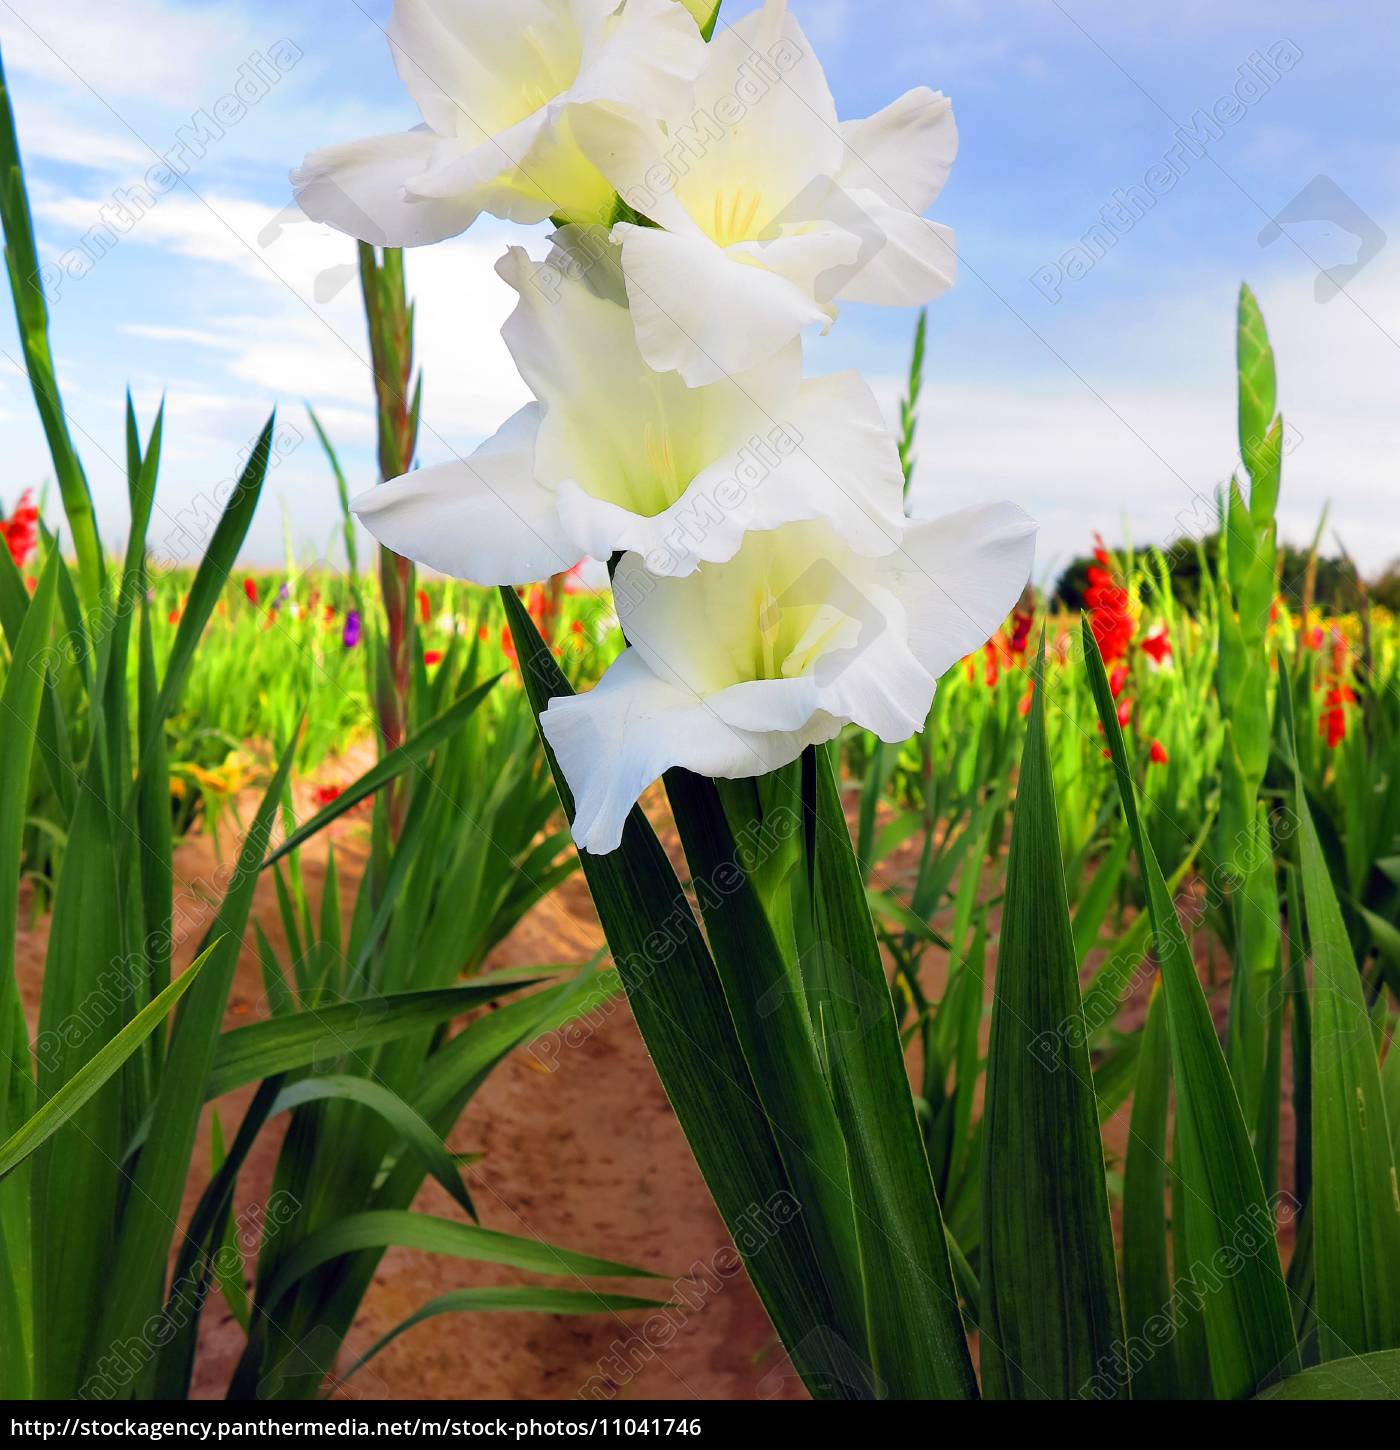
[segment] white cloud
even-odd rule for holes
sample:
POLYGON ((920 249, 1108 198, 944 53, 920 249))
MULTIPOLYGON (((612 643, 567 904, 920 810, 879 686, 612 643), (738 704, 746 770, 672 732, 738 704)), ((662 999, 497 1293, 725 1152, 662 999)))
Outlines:
POLYGON ((94 89, 107 99, 156 98, 175 106, 197 106, 209 100, 207 78, 229 68, 229 56, 241 57, 254 47, 244 24, 228 7, 187 8, 158 0, 66 0, 57 8, 48 0, 8 0, 0 10, 0 41, 7 66, 70 90, 94 89))
MULTIPOLYGON (((341 235, 256 202, 213 194, 201 201, 172 193, 151 209, 118 245, 154 247, 218 268, 227 275, 207 290, 218 301, 210 312, 179 328, 137 323, 130 330, 148 339, 170 342, 175 366, 192 345, 223 354, 218 363, 246 397, 249 383, 265 397, 371 407, 372 383, 353 243, 341 235)), ((492 266, 504 248, 505 229, 487 225, 452 243, 408 254, 409 289, 417 302, 417 352, 426 376, 422 453, 431 460, 493 432, 528 396, 498 333, 514 302, 514 293, 496 277, 492 266)), ((93 199, 69 195, 45 199, 38 207, 44 218, 73 228, 89 224, 97 206, 93 199)))
MULTIPOLYGON (((1133 317, 1134 337, 1145 359, 1195 354, 1175 379, 1143 376, 1158 364, 1105 380, 1087 373, 1101 397, 1066 370, 1001 384, 960 384, 929 374, 921 414, 916 495, 922 511, 950 509, 991 497, 1012 497, 1040 519, 1039 575, 1086 551, 1096 528, 1110 538, 1160 543, 1185 531, 1209 531, 1214 488, 1228 477, 1238 458, 1232 315, 1217 305, 1226 288, 1203 286, 1165 304, 1154 318, 1133 317)), ((1376 570, 1400 552, 1400 249, 1393 246, 1357 277, 1345 296, 1321 305, 1314 297, 1315 270, 1298 256, 1285 256, 1257 288, 1277 357, 1280 407, 1297 442, 1284 464, 1279 514, 1282 537, 1298 544, 1309 542, 1324 504, 1331 504, 1329 530, 1338 533, 1364 569, 1376 570)), ((901 384, 891 377, 881 387, 888 407, 898 397, 901 384)))

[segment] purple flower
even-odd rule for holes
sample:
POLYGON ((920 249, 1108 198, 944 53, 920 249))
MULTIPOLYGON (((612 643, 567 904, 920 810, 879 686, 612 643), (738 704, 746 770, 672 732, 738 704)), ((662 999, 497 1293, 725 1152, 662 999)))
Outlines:
POLYGON ((289 598, 289 586, 284 583, 279 590, 278 597, 279 602, 286 602, 289 598))
POLYGON ((346 613, 342 637, 342 644, 345 649, 352 649, 359 643, 361 632, 361 620, 358 611, 351 610, 346 613))

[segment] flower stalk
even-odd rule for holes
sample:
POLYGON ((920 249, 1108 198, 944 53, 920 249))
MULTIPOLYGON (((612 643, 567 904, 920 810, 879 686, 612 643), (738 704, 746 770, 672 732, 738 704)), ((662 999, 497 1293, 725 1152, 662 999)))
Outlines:
MULTIPOLYGON (((421 404, 422 374, 415 375, 413 333, 414 309, 407 297, 402 251, 391 248, 379 250, 364 242, 359 243, 360 273, 372 359, 377 410, 378 460, 381 483, 406 474, 412 466, 416 448, 421 404)), ((381 750, 386 754, 397 748, 405 738, 414 629, 415 567, 413 561, 381 544, 378 556, 386 625, 384 661, 374 685, 381 750)))

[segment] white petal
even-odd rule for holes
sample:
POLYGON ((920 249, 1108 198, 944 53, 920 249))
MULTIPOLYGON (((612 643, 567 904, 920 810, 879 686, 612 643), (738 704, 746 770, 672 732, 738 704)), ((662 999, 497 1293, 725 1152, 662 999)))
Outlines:
MULTIPOLYGON (((396 0, 386 29, 398 74, 430 127, 444 136, 461 135, 472 145, 522 119, 521 97, 528 91, 547 88, 552 74, 567 70, 566 50, 575 32, 572 21, 553 0, 468 0, 464 3, 444 3, 440 0, 396 0)), ((566 73, 555 77, 554 87, 565 85, 572 76, 566 73)))
POLYGON ((907 611, 910 648, 933 677, 940 676, 961 658, 985 644, 1014 607, 1029 578, 1034 559, 1036 524, 1015 505, 1005 502, 967 509, 932 520, 909 520, 901 549, 877 563, 886 584, 900 596, 907 611))
MULTIPOLYGON (((806 114, 827 133, 837 131, 837 113, 827 79, 815 49, 784 0, 771 0, 731 26, 722 26, 709 46, 714 53, 713 68, 717 73, 710 84, 727 83, 730 92, 745 101, 748 97, 742 79, 736 87, 736 76, 751 76, 755 85, 779 77, 768 94, 789 96, 790 118, 806 114)), ((775 118, 767 113, 763 118, 765 126, 775 118)))
MULTIPOLYGON (((739 394, 730 404, 738 446, 699 473, 673 505, 649 517, 590 494, 569 478, 558 484, 558 512, 566 530, 583 551, 599 558, 626 550, 641 556, 651 574, 685 576, 703 562, 722 563, 734 558, 749 533, 773 530, 798 521, 819 520, 828 524, 859 554, 883 554, 897 545, 903 529, 902 476, 897 446, 866 383, 855 373, 802 382, 800 389, 777 413, 750 406, 739 388, 720 382, 707 391, 739 394)), ((728 401, 714 398, 711 411, 728 401)))
POLYGON ((369 490, 354 501, 352 509, 375 538, 389 548, 441 572, 486 586, 528 583, 570 569, 582 557, 561 529, 553 494, 534 481, 532 466, 539 415, 539 404, 529 404, 512 418, 468 459, 418 470, 369 490))
POLYGON ((853 371, 803 381, 797 405, 783 423, 800 442, 759 492, 759 510, 753 528, 776 527, 792 519, 818 519, 829 523, 849 548, 863 555, 884 554, 897 545, 903 530, 903 473, 898 449, 871 388, 859 374, 853 371))
POLYGON ((941 93, 919 86, 864 120, 843 123, 840 129, 846 148, 846 158, 838 178, 843 188, 877 191, 887 202, 917 213, 924 212, 943 189, 958 150, 958 134, 950 100, 941 93))
POLYGON ((779 352, 811 324, 829 325, 832 315, 790 281, 776 273, 733 259, 706 237, 675 235, 658 229, 621 225, 613 232, 623 245, 623 265, 638 345, 649 365, 658 372, 678 371, 689 386, 696 387, 752 369, 779 352))
POLYGON ((602 20, 585 28, 584 52, 577 77, 567 94, 571 103, 586 105, 605 103, 634 110, 640 117, 669 119, 689 97, 690 87, 706 62, 707 48, 692 20, 678 10, 675 0, 629 0, 621 10, 601 0, 602 20))
POLYGON ((577 183, 550 132, 550 114, 543 108, 499 134, 481 139, 478 144, 446 143, 434 153, 432 164, 409 185, 410 196, 470 203, 477 213, 484 211, 524 225, 539 223, 563 206, 560 196, 577 183))
POLYGON ((837 536, 817 526, 794 526, 793 530, 749 539, 742 561, 679 579, 657 578, 633 554, 626 555, 616 571, 614 593, 620 621, 631 644, 657 679, 705 701, 715 715, 747 736, 773 732, 812 741, 829 739, 853 721, 897 744, 923 727, 937 682, 909 649, 906 607, 872 564, 849 554, 837 536), (765 608, 800 608, 826 601, 846 620, 836 641, 805 673, 792 677, 752 679, 753 658, 760 652, 758 612, 765 608))
POLYGON ((953 231, 900 206, 887 204, 874 192, 850 192, 846 196, 862 210, 865 220, 860 224, 864 242, 863 255, 848 277, 835 276, 841 300, 899 307, 921 306, 950 288, 956 279, 957 261, 953 231))
POLYGON ((628 650, 613 664, 593 690, 579 696, 555 698, 540 718, 541 727, 575 797, 574 838, 580 849, 603 855, 619 847, 627 816, 647 787, 667 770, 680 766, 709 777, 733 779, 762 775, 798 757, 805 743, 801 736, 770 732, 750 734, 725 724, 693 693, 657 679, 636 650, 628 650))
POLYGON ((405 188, 428 169, 441 153, 441 138, 424 129, 323 148, 309 154, 291 178, 297 201, 309 217, 376 246, 410 247, 432 243, 457 235, 471 225, 481 210, 474 197, 450 196, 432 200, 408 199, 405 188))

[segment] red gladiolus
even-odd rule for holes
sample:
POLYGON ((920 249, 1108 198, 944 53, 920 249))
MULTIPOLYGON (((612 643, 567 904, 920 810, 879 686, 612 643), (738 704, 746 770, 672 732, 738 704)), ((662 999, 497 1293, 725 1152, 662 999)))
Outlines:
POLYGON ((501 647, 510 663, 518 668, 518 656, 509 627, 503 625, 501 633, 501 647))
POLYGON ((1113 670, 1110 676, 1110 686, 1112 697, 1117 700, 1126 684, 1129 676, 1128 667, 1120 665, 1113 670))
POLYGON ((426 625, 430 621, 431 611, 430 601, 427 591, 419 588, 417 595, 421 622, 426 625))
POLYGON ((1306 647, 1314 652, 1321 649, 1324 639, 1324 632, 1321 626, 1314 626, 1305 633, 1303 642, 1306 647))
POLYGON ((1141 648, 1156 664, 1161 665, 1173 655, 1172 647, 1166 629, 1162 628, 1145 637, 1141 642, 1141 648))
POLYGON ((1151 764, 1163 765, 1167 763, 1169 758, 1168 753, 1160 741, 1154 739, 1151 744, 1149 756, 1151 764))
POLYGON ((989 641, 985 647, 986 661, 984 673, 985 684, 989 687, 995 687, 999 679, 1000 665, 995 641, 989 641))
POLYGON ((1127 591, 1117 584, 1110 572, 1112 561, 1101 540, 1096 536, 1098 545, 1094 553, 1099 564, 1088 569, 1088 586, 1084 593, 1084 603, 1090 614, 1091 629, 1105 662, 1112 663, 1125 655, 1135 633, 1127 591))
POLYGON ((243 582, 243 589, 246 597, 249 602, 255 605, 258 603, 258 592, 256 582, 251 578, 245 578, 243 582))
POLYGON ((443 657, 442 651, 429 650, 424 652, 424 662, 425 666, 430 668, 440 663, 443 657))
POLYGON ((9 548, 13 562, 18 567, 23 565, 37 543, 38 529, 38 511, 32 501, 32 490, 25 490, 21 495, 13 513, 8 520, 0 519, 0 532, 9 548))
POLYGON ((1012 614, 1012 631, 1008 647, 1011 655, 1022 658, 1027 652, 1030 634, 1033 624, 1033 614, 1017 609, 1012 614))
POLYGON ((177 609, 169 611, 168 618, 168 623, 172 625, 178 624, 180 617, 180 611, 177 609))
POLYGON ((1355 703, 1357 697, 1350 687, 1342 684, 1329 689, 1326 696, 1326 706, 1319 717, 1319 732, 1325 739, 1329 749, 1336 749, 1345 738, 1347 727, 1346 705, 1355 703))
POLYGON ((1023 718, 1028 716, 1031 710, 1035 687, 1035 682, 1032 678, 1028 683, 1027 689, 1018 706, 1019 713, 1023 718))
POLYGON ((1133 705, 1130 699, 1125 698, 1119 701, 1117 709, 1117 719, 1121 728, 1126 728, 1130 722, 1133 705))

